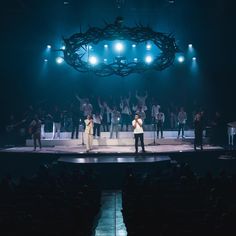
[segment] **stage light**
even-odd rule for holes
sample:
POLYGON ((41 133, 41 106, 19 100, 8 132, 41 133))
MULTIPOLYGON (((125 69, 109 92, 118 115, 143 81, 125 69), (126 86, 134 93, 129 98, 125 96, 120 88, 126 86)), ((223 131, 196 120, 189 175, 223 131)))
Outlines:
POLYGON ((192 44, 188 44, 188 47, 191 48, 194 46, 192 44))
POLYGON ((48 62, 48 59, 44 59, 44 62, 48 62))
POLYGON ((108 45, 106 44, 105 43, 104 48, 108 48, 108 45))
POLYGON ((147 44, 146 47, 147 50, 150 50, 151 48, 151 44, 147 44))
POLYGON ((47 45, 47 48, 50 49, 51 49, 51 45, 47 45))
POLYGON ((134 58, 134 61, 137 62, 139 60, 136 58, 134 58))
POLYGON ((66 48, 64 44, 61 48, 61 50, 65 50, 66 48))
POLYGON ((105 64, 107 61, 106 57, 104 60, 105 64))
POLYGON ((145 62, 149 64, 150 63, 151 63, 153 59, 152 58, 151 56, 146 56, 145 61, 145 62))
POLYGON ((135 48, 136 46, 136 44, 132 44, 132 47, 135 48))
POLYGON ((88 47, 90 51, 92 48, 92 46, 90 45, 88 47))
POLYGON ((196 61, 196 57, 193 57, 192 60, 195 61, 196 61))
POLYGON ((99 62, 98 61, 97 57, 93 56, 92 56, 90 57, 89 58, 89 62, 91 65, 95 65, 99 62))
POLYGON ((65 60, 61 57, 57 57, 56 60, 57 64, 62 64, 64 61, 65 60))
POLYGON ((120 43, 116 43, 115 46, 116 51, 120 52, 123 51, 124 47, 122 43, 118 42, 120 43))
POLYGON ((178 62, 181 63, 183 63, 185 59, 184 56, 179 56, 178 58, 178 62))

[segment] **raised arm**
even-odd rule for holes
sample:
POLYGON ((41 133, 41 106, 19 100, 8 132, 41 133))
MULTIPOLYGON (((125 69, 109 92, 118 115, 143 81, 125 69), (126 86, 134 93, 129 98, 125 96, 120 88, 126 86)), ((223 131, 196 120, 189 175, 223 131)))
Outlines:
POLYGON ((84 100, 77 95, 79 94, 75 94, 75 96, 80 103, 84 100))

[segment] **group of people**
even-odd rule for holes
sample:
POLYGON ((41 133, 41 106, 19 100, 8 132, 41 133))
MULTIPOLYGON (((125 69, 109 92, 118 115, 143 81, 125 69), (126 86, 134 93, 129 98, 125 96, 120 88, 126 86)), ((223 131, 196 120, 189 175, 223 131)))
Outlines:
POLYGON ((40 108, 38 115, 42 123, 41 129, 42 137, 43 139, 45 136, 45 126, 46 120, 51 120, 53 124, 52 135, 52 139, 60 138, 62 124, 65 126, 64 118, 66 113, 67 119, 70 117, 71 123, 71 139, 75 138, 78 139, 79 131, 80 126, 87 117, 92 115, 94 124, 93 130, 94 136, 100 137, 101 129, 105 132, 110 132, 110 138, 118 138, 119 131, 128 131, 133 117, 137 113, 145 124, 150 124, 154 125, 158 138, 160 132, 160 137, 163 138, 163 129, 167 127, 166 122, 167 118, 170 122, 169 129, 179 129, 178 135, 179 137, 182 130, 182 136, 184 136, 184 128, 187 123, 187 114, 182 106, 179 111, 168 112, 167 117, 156 100, 154 100, 150 106, 147 105, 147 101, 148 94, 139 95, 137 91, 135 97, 136 101, 131 107, 131 94, 125 97, 121 97, 119 101, 108 104, 108 102, 99 98, 92 104, 88 98, 82 98, 77 95, 75 96, 78 103, 73 102, 70 106, 70 108, 65 111, 60 110, 56 105, 50 114, 40 108))
MULTIPOLYGON (((30 127, 30 135, 32 134, 36 143, 38 139, 40 143, 39 145, 41 148, 41 144, 40 140, 46 138, 45 131, 49 132, 49 128, 48 123, 52 124, 52 139, 60 138, 61 134, 61 131, 71 131, 71 139, 79 139, 79 131, 82 130, 93 138, 99 138, 101 134, 101 130, 105 132, 110 132, 109 137, 111 138, 118 138, 120 131, 129 131, 136 130, 134 129, 140 125, 134 125, 132 121, 132 117, 136 117, 142 121, 142 129, 145 124, 145 130, 149 129, 156 132, 156 138, 164 138, 163 130, 167 128, 173 130, 177 130, 178 134, 177 138, 184 138, 185 136, 184 132, 186 127, 190 127, 195 129, 196 144, 195 148, 199 142, 202 148, 202 134, 203 130, 206 126, 206 115, 201 108, 198 112, 187 112, 182 106, 178 110, 175 105, 168 108, 163 109, 158 102, 154 99, 147 100, 149 96, 147 92, 140 94, 137 91, 133 97, 130 92, 128 95, 115 100, 111 98, 109 102, 100 98, 82 98, 76 94, 73 101, 67 109, 63 109, 56 106, 50 111, 46 109, 42 109, 42 106, 35 110, 31 105, 25 114, 22 122, 26 127, 30 127), (66 128, 65 116, 71 120, 71 125, 69 130, 64 129, 66 128), (87 125, 87 120, 91 121, 87 125), (169 125, 165 125, 167 121, 169 125)), ((217 115, 216 116, 212 123, 212 127, 215 127, 215 136, 219 136, 217 132, 219 129, 217 124, 221 122, 217 115)), ((8 127, 14 127, 15 123, 14 118, 8 127)), ((88 143, 92 143, 90 138, 88 143)), ((91 145, 86 149, 89 150, 91 145)), ((138 137, 142 139, 139 134, 138 137)))
MULTIPOLYGON (((142 149, 142 152, 145 152, 144 141, 144 136, 143 121, 140 115, 139 114, 135 114, 134 120, 132 122, 133 131, 135 140, 135 153, 138 153, 138 141, 140 140, 141 145, 142 149)), ((91 115, 87 115, 87 117, 84 121, 85 128, 84 131, 85 137, 86 151, 89 152, 92 148, 94 133, 98 131, 97 130, 96 124, 93 116, 91 115)), ((199 112, 195 115, 194 122, 195 132, 194 149, 196 150, 198 145, 199 147, 200 145, 201 151, 203 148, 203 131, 204 127, 203 122, 203 113, 199 112)), ((33 120, 30 124, 30 132, 34 141, 34 150, 36 150, 37 142, 36 144, 37 140, 39 144, 39 148, 41 149, 41 122, 38 117, 36 114, 33 120)), ((186 113, 182 110, 179 115, 180 117, 180 121, 183 121, 179 123, 178 139, 179 137, 181 129, 182 131, 182 135, 183 137, 184 129, 184 124, 186 117, 186 113)), ((157 123, 157 135, 159 134, 160 124, 157 123)), ((163 132, 161 129, 161 136, 163 139, 163 132)), ((95 118, 96 120, 96 115, 95 118)))
MULTIPOLYGON (((136 114, 134 119, 132 122, 133 129, 135 141, 135 152, 138 153, 138 141, 140 140, 141 145, 142 149, 142 152, 145 152, 144 143, 144 138, 143 121, 140 116, 139 114, 136 114)), ((84 134, 85 132, 85 137, 86 151, 88 152, 92 149, 92 145, 93 141, 95 122, 94 124, 93 117, 90 115, 88 115, 86 120, 85 121, 85 129, 84 134)))

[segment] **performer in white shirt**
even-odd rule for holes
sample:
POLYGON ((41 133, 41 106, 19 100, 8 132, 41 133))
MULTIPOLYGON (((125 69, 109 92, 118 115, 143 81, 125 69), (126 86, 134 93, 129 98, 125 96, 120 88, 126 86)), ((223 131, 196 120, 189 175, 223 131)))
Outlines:
POLYGON ((146 107, 146 100, 148 96, 148 94, 146 90, 145 95, 141 96, 137 94, 139 93, 136 91, 136 99, 138 100, 138 104, 144 107, 146 107))
POLYGON ((96 112, 93 116, 93 120, 94 124, 93 133, 94 138, 95 138, 96 134, 99 139, 100 137, 100 129, 102 121, 102 117, 99 112, 96 112))
POLYGON ((184 138, 184 127, 186 123, 187 119, 187 115, 186 112, 185 112, 183 107, 181 107, 180 111, 179 111, 177 119, 178 119, 178 139, 180 135, 181 130, 182 132, 182 138, 184 138))
POLYGON ((159 114, 160 104, 159 106, 157 102, 153 102, 155 103, 152 105, 151 115, 154 121, 155 120, 157 119, 158 112, 159 114))
POLYGON ((113 137, 113 133, 115 130, 116 136, 117 139, 118 137, 119 122, 120 120, 120 113, 115 106, 114 107, 111 113, 111 120, 110 135, 110 139, 114 138, 113 137))
POLYGON ((90 104, 89 99, 86 99, 85 103, 82 105, 82 109, 84 117, 87 117, 88 115, 92 115, 93 107, 91 103, 90 104))
POLYGON ((109 126, 111 122, 111 110, 108 105, 105 101, 101 102, 100 98, 98 98, 98 104, 100 109, 100 113, 102 117, 102 122, 103 130, 104 132, 108 132, 109 130, 109 126))
POLYGON ((135 118, 132 122, 132 125, 134 129, 135 145, 135 153, 138 153, 138 140, 140 139, 142 150, 142 152, 145 152, 144 143, 144 139, 143 135, 144 133, 142 125, 143 125, 143 121, 142 120, 138 114, 137 115, 136 113, 135 118))
POLYGON ((91 115, 88 115, 86 120, 84 121, 85 123, 85 132, 84 130, 85 137, 86 151, 88 152, 92 149, 93 137, 93 128, 94 124, 93 123, 93 119, 91 115))

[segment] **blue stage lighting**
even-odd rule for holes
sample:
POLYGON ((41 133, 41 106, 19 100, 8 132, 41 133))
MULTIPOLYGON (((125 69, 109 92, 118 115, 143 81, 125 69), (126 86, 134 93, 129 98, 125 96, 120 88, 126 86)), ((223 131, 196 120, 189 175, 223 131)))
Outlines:
POLYGON ((108 45, 106 44, 105 43, 104 48, 108 48, 108 45))
POLYGON ((95 65, 99 62, 98 61, 97 57, 93 56, 92 56, 90 57, 89 58, 89 62, 91 65, 95 65))
POLYGON ((47 48, 50 49, 51 49, 51 45, 47 45, 47 48))
POLYGON ((151 44, 147 44, 146 47, 147 50, 150 50, 151 48, 151 44))
POLYGON ((145 62, 148 63, 148 64, 152 62, 153 58, 150 56, 146 56, 145 58, 145 62))
POLYGON ((132 44, 132 47, 135 48, 136 48, 136 44, 132 44))
POLYGON ((62 64, 64 61, 65 60, 61 57, 57 57, 56 60, 57 65, 58 64, 62 64))
POLYGON ((178 58, 178 62, 181 63, 183 63, 185 59, 184 56, 179 56, 178 58))
POLYGON ((136 58, 134 58, 134 61, 137 62, 139 60, 136 58))
POLYGON ((48 62, 48 59, 44 59, 44 62, 48 62))
POLYGON ((88 47, 90 51, 92 48, 92 46, 90 45, 88 47))
POLYGON ((196 57, 193 57, 192 60, 195 61, 196 61, 196 57))
POLYGON ((116 51, 120 52, 123 51, 124 47, 125 46, 121 43, 119 42, 115 44, 115 47, 116 51))
POLYGON ((104 60, 104 63, 108 62, 107 61, 106 57, 104 60))
POLYGON ((194 46, 192 44, 188 44, 188 47, 191 48, 194 46))
POLYGON ((61 48, 61 50, 65 50, 66 48, 64 44, 61 48))

